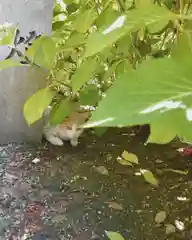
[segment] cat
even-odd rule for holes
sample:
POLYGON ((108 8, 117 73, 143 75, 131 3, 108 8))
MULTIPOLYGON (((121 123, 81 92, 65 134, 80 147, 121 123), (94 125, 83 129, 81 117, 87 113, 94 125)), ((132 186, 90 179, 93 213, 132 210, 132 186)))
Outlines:
MULTIPOLYGON (((79 127, 87 121, 90 115, 90 111, 85 111, 83 112, 75 112, 73 113, 68 117, 60 124, 56 125, 57 126, 51 125, 47 120, 44 126, 43 134, 46 140, 52 144, 56 146, 61 146, 65 143, 62 141, 70 141, 70 144, 75 147, 78 145, 78 139, 81 135, 83 132, 83 128, 79 127)), ((51 107, 49 107, 44 114, 46 116, 44 117, 49 117, 51 111, 51 107)))

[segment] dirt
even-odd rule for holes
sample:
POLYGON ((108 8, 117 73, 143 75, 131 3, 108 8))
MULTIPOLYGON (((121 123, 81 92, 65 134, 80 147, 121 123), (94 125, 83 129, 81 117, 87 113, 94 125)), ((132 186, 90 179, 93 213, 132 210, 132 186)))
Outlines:
POLYGON ((39 146, 24 144, 10 144, 0 148, 0 187, 1 191, 0 200, 0 239, 12 240, 25 239, 42 240, 46 239, 55 240, 87 240, 108 239, 104 231, 113 231, 121 233, 126 240, 150 240, 179 239, 188 240, 192 239, 192 157, 184 157, 176 150, 182 145, 176 142, 166 145, 144 145, 145 133, 141 132, 137 134, 131 130, 124 129, 118 130, 110 130, 103 136, 99 138, 90 133, 85 134, 80 140, 80 144, 75 148, 66 143, 63 147, 56 147, 44 142, 39 146), (115 159, 125 150, 137 155, 140 163, 133 167, 120 165, 115 159), (156 187, 146 182, 142 176, 138 175, 139 169, 149 169, 159 181, 159 185, 156 187), (166 218, 160 223, 155 222, 155 215, 161 211, 166 211, 166 218), (174 231, 170 234, 166 234, 166 226, 172 224, 174 231), (189 171, 187 175, 173 172, 170 169, 189 171), (105 174, 98 171, 98 167, 106 170, 105 174))

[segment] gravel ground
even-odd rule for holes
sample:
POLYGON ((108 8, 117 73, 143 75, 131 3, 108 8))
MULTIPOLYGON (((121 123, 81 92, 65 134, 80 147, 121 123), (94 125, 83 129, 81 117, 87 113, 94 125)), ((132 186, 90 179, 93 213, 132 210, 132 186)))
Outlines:
POLYGON ((105 230, 119 232, 128 240, 150 240, 179 239, 192 240, 192 157, 183 157, 176 150, 181 144, 175 143, 164 146, 152 144, 144 146, 144 133, 136 134, 132 131, 123 129, 119 130, 109 130, 101 139, 90 134, 86 134, 82 137, 77 148, 72 147, 67 143, 62 147, 54 147, 45 142, 38 146, 23 144, 9 144, 0 148, 0 188, 1 192, 0 199, 0 239, 7 240, 25 239, 42 240, 46 239, 55 240, 89 240, 106 239, 105 230), (120 165, 115 159, 125 150, 137 155, 140 163, 134 167, 120 165), (140 168, 150 170, 159 181, 159 186, 155 187, 145 181, 142 176, 137 176, 140 168), (173 170, 182 170, 185 172, 173 172, 173 170), (167 216, 162 217, 161 212, 167 216), (161 215, 160 219, 156 216, 161 215))

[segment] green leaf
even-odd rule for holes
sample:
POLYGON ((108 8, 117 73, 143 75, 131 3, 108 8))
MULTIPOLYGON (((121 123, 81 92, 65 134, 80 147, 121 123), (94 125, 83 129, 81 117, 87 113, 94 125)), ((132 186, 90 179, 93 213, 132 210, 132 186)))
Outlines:
POLYGON ((30 47, 26 53, 26 54, 32 62, 40 66, 45 68, 50 69, 53 67, 53 63, 55 58, 56 52, 56 45, 54 41, 53 41, 51 37, 43 36, 34 41, 32 46, 30 47))
POLYGON ((55 23, 60 21, 64 21, 67 17, 65 13, 60 13, 56 15, 55 15, 53 19, 52 18, 52 23, 55 23))
POLYGON ((108 7, 103 11, 101 13, 98 18, 97 18, 95 23, 96 23, 97 28, 101 28, 110 26, 118 17, 120 17, 121 14, 120 13, 109 6, 110 7, 108 7))
POLYGON ((126 240, 124 238, 120 233, 116 232, 109 231, 105 231, 106 234, 110 240, 126 240))
POLYGON ((77 105, 74 103, 66 99, 63 100, 56 105, 53 109, 51 113, 50 119, 50 123, 54 125, 60 124, 60 123, 74 111, 77 105))
POLYGON ((124 159, 127 161, 132 162, 130 163, 138 164, 138 158, 135 154, 129 153, 129 152, 124 150, 122 154, 121 155, 123 158, 124 159))
POLYGON ((66 8, 67 12, 70 14, 71 14, 77 11, 79 7, 79 4, 73 3, 69 4, 68 4, 66 8))
POLYGON ((158 180, 156 179, 151 171, 144 169, 140 169, 140 171, 146 181, 151 184, 155 186, 158 186, 158 180))
POLYGON ((24 115, 26 122, 27 120, 28 125, 31 125, 42 117, 44 112, 45 111, 52 101, 53 97, 55 96, 55 92, 54 92, 49 88, 48 87, 39 90, 26 101, 24 107, 24 115))
POLYGON ((117 43, 116 51, 124 56, 127 56, 129 52, 130 48, 131 45, 133 40, 132 39, 130 34, 128 35, 126 35, 120 39, 117 43))
POLYGON ((94 9, 89 9, 84 12, 79 14, 79 16, 77 16, 75 21, 73 25, 74 29, 78 32, 82 33, 86 33, 89 29, 97 17, 97 14, 94 9))
POLYGON ((125 60, 121 62, 117 65, 115 72, 115 73, 117 77, 120 76, 125 73, 132 69, 132 67, 129 61, 127 60, 125 60))
POLYGON ((78 46, 82 44, 84 44, 85 40, 85 36, 86 37, 84 34, 77 32, 73 32, 70 36, 66 41, 64 46, 65 48, 69 48, 78 46))
POLYGON ((104 74, 102 80, 108 84, 109 77, 111 77, 115 71, 116 68, 119 63, 120 62, 115 62, 110 66, 109 67, 105 73, 104 74))
POLYGON ((6 59, 2 61, 0 61, 0 68, 1 70, 6 69, 11 67, 24 66, 23 64, 22 64, 18 61, 10 59, 6 59))
POLYGON ((107 47, 112 46, 115 42, 128 33, 132 31, 135 31, 144 26, 150 26, 156 24, 161 21, 167 19, 167 21, 171 19, 175 19, 176 17, 177 16, 170 11, 163 7, 153 4, 152 4, 148 7, 144 8, 140 8, 129 11, 126 15, 123 15, 119 17, 106 29, 101 28, 96 32, 93 33, 89 35, 88 40, 87 38, 86 51, 84 57, 87 58, 85 57, 91 56, 102 51, 107 47))
POLYGON ((181 61, 184 65, 185 64, 189 63, 187 64, 191 65, 191 60, 190 62, 192 51, 192 35, 190 33, 186 32, 185 32, 179 36, 176 43, 172 47, 172 57, 177 61, 180 63, 181 61))
POLYGON ((163 0, 163 2, 167 8, 171 10, 174 3, 172 0, 163 0))
POLYGON ((96 85, 92 84, 91 84, 87 86, 84 90, 80 92, 79 101, 81 105, 90 105, 88 106, 92 105, 93 106, 99 101, 100 97, 98 89, 96 85))
POLYGON ((71 79, 72 85, 72 89, 74 93, 78 91, 86 82, 90 80, 93 74, 96 69, 98 63, 97 62, 96 58, 90 58, 83 61, 83 62, 80 66, 76 71, 74 75, 73 75, 71 79))
POLYGON ((0 25, 0 45, 13 45, 15 36, 16 34, 17 27, 13 28, 14 27, 1 27, 0 25))
POLYGON ((59 69, 55 74, 55 79, 57 82, 64 83, 68 81, 69 77, 69 73, 70 72, 66 71, 67 67, 65 64, 65 69, 59 69))

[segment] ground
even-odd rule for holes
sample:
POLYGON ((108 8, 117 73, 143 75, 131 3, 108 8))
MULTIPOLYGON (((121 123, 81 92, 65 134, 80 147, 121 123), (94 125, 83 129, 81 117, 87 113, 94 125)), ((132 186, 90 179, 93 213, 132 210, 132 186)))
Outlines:
POLYGON ((178 142, 167 145, 158 145, 152 144, 145 146, 144 142, 143 133, 136 133, 124 129, 118 130, 113 129, 107 132, 104 136, 100 138, 88 133, 83 135, 77 148, 71 146, 67 143, 62 147, 55 147, 45 142, 38 146, 24 144, 20 145, 10 144, 1 148, 0 169, 0 186, 1 190, 0 203, 0 239, 7 239, 11 240, 24 239, 42 240, 46 239, 55 240, 88 240, 106 239, 105 230, 121 233, 126 240, 152 240, 179 239, 188 240, 192 239, 192 206, 191 202, 192 192, 192 157, 183 157, 176 149, 181 146, 178 142), (136 167, 122 166, 115 160, 125 150, 138 155, 139 163, 136 167), (159 186, 155 187, 145 181, 143 177, 136 174, 140 168, 150 170, 159 181, 159 186), (168 216, 159 224, 155 219, 156 214, 162 211, 168 216), (170 235, 166 234, 166 227, 171 225, 175 229, 170 235), (100 165, 109 171, 105 174, 96 171, 100 165), (188 174, 174 173, 173 169, 188 171, 188 174))

